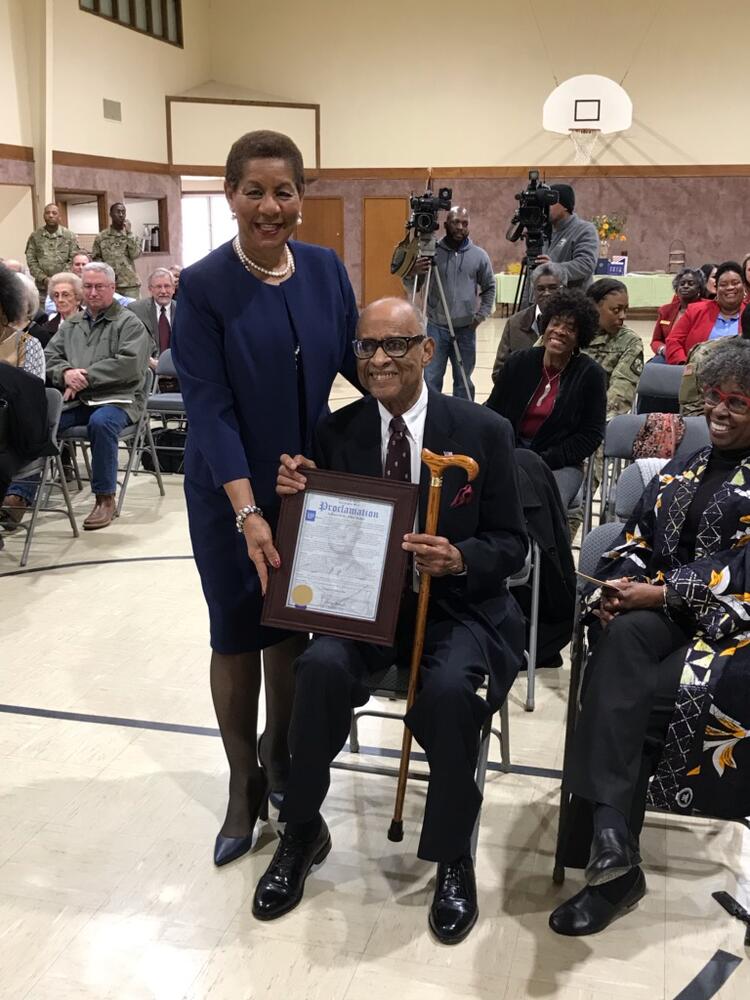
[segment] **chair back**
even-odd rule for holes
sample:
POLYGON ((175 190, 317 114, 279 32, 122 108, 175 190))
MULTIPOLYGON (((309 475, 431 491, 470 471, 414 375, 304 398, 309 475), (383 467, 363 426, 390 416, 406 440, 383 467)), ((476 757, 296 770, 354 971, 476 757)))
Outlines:
POLYGON ((675 458, 686 459, 697 451, 711 444, 707 421, 704 416, 684 417, 685 427, 685 434, 677 449, 675 458))
POLYGON ((172 354, 171 349, 167 348, 159 356, 156 371, 156 377, 168 377, 177 378, 177 373, 172 358, 172 354))
POLYGON ((606 425, 603 447, 604 458, 626 459, 631 460, 635 437, 645 423, 646 415, 630 414, 615 415, 606 425))
POLYGON ((640 500, 646 487, 651 480, 667 463, 668 459, 650 458, 636 460, 622 471, 617 482, 615 500, 615 515, 618 521, 625 521, 632 515, 640 500))
MULTIPOLYGON (((578 565, 579 571, 588 575, 593 575, 602 556, 611 548, 622 531, 623 525, 618 522, 608 522, 592 529, 581 542, 578 565)), ((579 589, 586 585, 588 581, 582 581, 579 577, 579 589)))
POLYGON ((45 392, 46 394, 49 438, 51 443, 57 447, 57 433, 62 411, 63 397, 61 393, 55 388, 46 388, 45 392))
POLYGON ((658 364, 645 364, 637 387, 636 394, 637 399, 643 396, 664 400, 669 403, 669 409, 664 412, 677 412, 679 408, 679 392, 685 366, 680 365, 658 364))

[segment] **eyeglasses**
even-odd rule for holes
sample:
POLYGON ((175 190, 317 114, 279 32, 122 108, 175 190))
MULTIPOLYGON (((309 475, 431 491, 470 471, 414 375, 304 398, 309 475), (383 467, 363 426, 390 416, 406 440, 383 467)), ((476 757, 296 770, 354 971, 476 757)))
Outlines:
POLYGON ((93 284, 83 283, 83 289, 88 292, 94 291, 97 292, 101 292, 110 286, 107 284, 93 284))
POLYGON ((703 393, 704 402, 710 406, 717 406, 720 402, 724 402, 728 410, 735 415, 746 415, 750 410, 750 397, 737 393, 726 393, 722 391, 717 387, 712 387, 704 390, 703 393))
POLYGON ((399 358, 404 357, 414 344, 424 340, 424 334, 411 337, 389 337, 382 340, 370 339, 354 339, 352 343, 355 356, 359 359, 371 359, 376 353, 378 348, 382 348, 386 355, 391 358, 399 358))

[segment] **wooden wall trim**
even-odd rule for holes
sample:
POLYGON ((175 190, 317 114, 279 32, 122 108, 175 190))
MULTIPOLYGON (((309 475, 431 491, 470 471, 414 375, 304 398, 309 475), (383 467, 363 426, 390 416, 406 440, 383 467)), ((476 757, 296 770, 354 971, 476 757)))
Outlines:
MULTIPOLYGON (((506 178, 527 178, 529 169, 534 169, 534 164, 520 166, 454 167, 322 168, 308 171, 308 181, 335 179, 349 180, 360 179, 419 179, 424 182, 430 169, 434 179, 451 178, 489 179, 506 178)), ((750 164, 679 165, 593 165, 538 166, 542 176, 567 177, 694 177, 750 176, 750 164)))
POLYGON ((53 150, 52 157, 54 166, 82 167, 86 168, 122 171, 127 171, 169 175, 174 172, 167 163, 145 161, 53 150))
POLYGON ((0 159, 18 160, 28 162, 34 162, 34 152, 32 147, 10 144, 0 143, 0 159))

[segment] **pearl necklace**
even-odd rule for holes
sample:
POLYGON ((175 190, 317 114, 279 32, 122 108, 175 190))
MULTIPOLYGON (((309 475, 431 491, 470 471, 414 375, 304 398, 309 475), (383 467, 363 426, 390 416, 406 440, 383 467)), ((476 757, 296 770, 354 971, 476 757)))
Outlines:
POLYGON ((239 235, 232 242, 232 246, 241 262, 246 269, 251 272, 256 271, 267 276, 275 278, 283 278, 290 274, 294 274, 295 270, 294 258, 288 246, 285 246, 286 258, 286 266, 279 270, 275 270, 267 269, 259 265, 247 257, 240 244, 239 235))

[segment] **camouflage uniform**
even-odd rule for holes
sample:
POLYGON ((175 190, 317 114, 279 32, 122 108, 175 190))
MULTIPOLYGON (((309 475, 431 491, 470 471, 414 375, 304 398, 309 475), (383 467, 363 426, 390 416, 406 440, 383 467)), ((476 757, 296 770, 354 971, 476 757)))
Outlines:
POLYGON ((57 273, 71 270, 73 257, 79 249, 76 234, 59 224, 54 232, 49 232, 45 226, 33 231, 28 239, 25 251, 28 268, 40 291, 46 296, 48 281, 51 276, 57 273))
POLYGON ((116 289, 119 294, 138 299, 141 281, 132 262, 141 254, 140 240, 125 230, 118 230, 110 226, 98 234, 93 244, 92 257, 93 261, 102 261, 112 267, 115 273, 116 289))
POLYGON ((602 366, 607 376, 608 391, 607 396, 607 421, 616 415, 631 412, 638 382, 643 369, 643 345, 640 337, 624 325, 614 337, 601 331, 584 351, 602 366))

